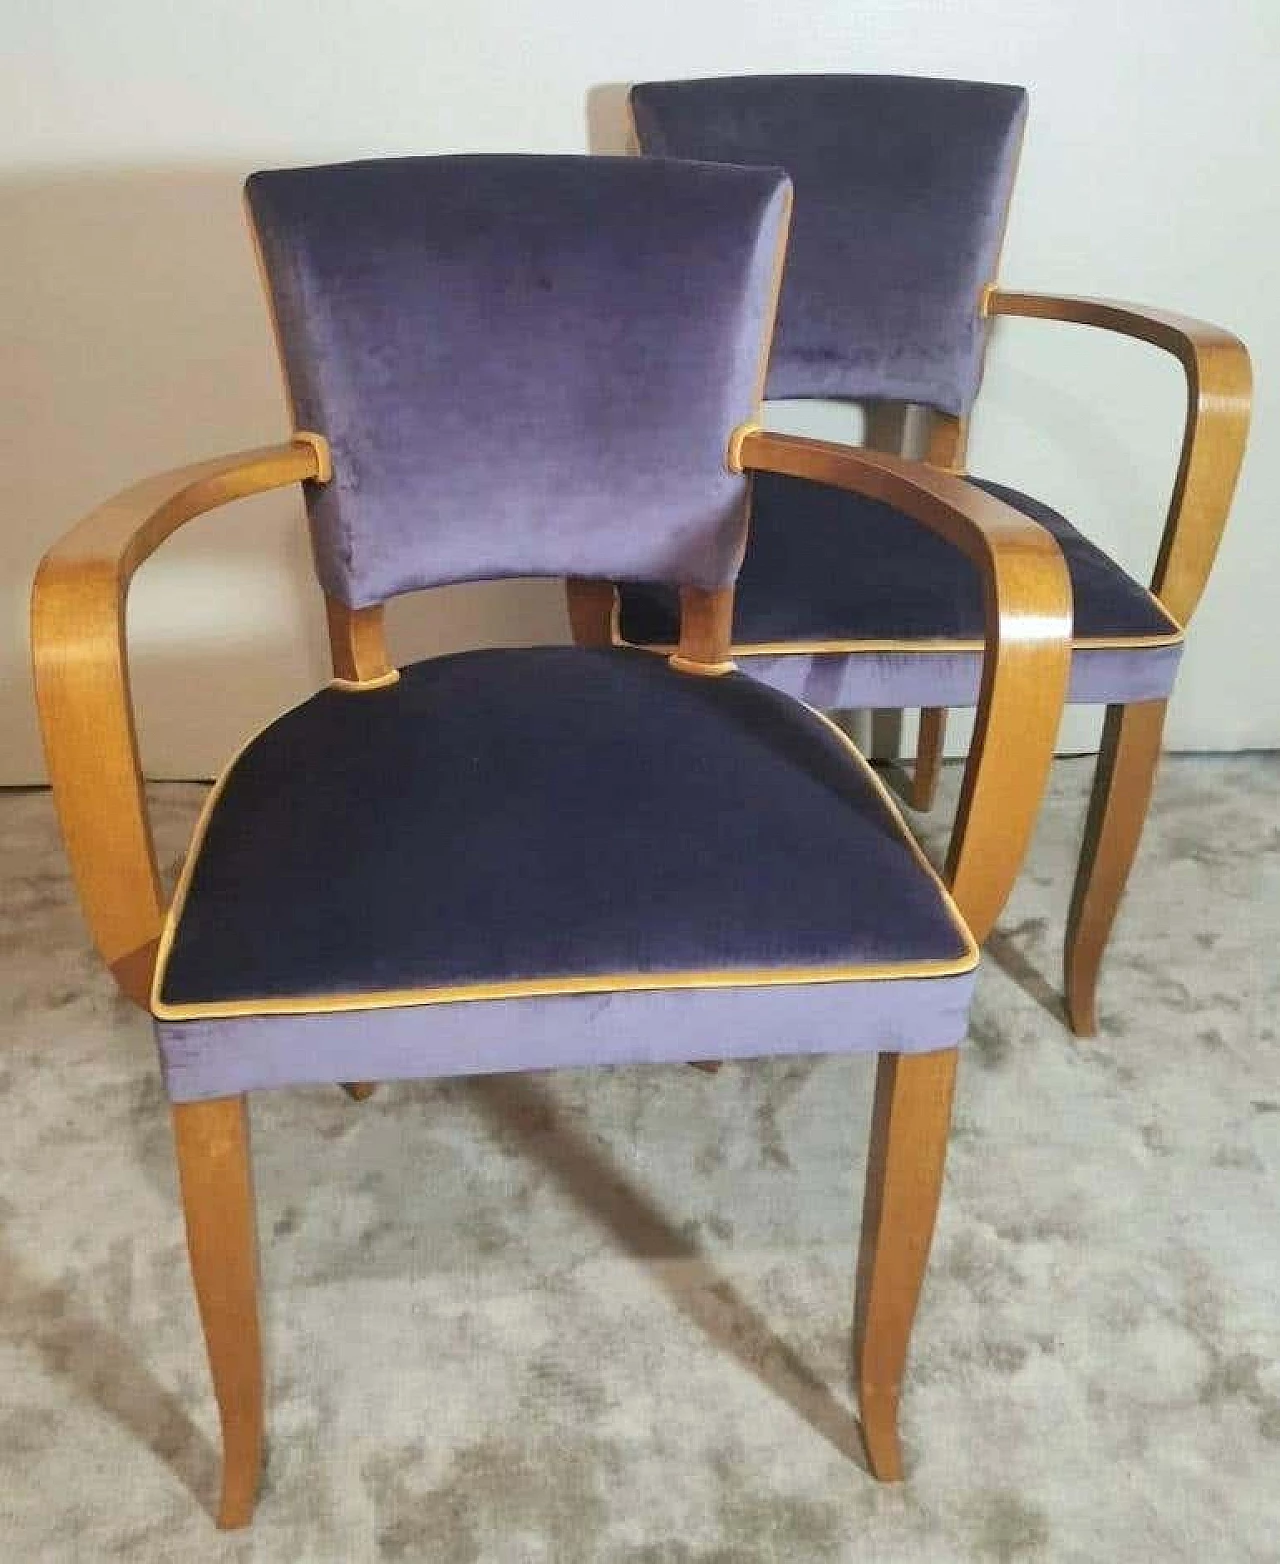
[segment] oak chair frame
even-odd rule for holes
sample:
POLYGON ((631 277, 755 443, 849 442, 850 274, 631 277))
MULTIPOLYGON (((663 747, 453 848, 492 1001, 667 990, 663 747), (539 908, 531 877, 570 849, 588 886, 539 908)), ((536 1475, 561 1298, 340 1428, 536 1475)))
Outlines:
MULTIPOLYGON (((1171 312, 1107 299, 1008 291, 991 286, 983 291, 982 314, 1086 325, 1147 343, 1177 358, 1185 374, 1187 397, 1184 431, 1169 504, 1149 590, 1174 621, 1185 631, 1206 586, 1222 537, 1245 452, 1251 413, 1251 363, 1243 342, 1220 327, 1171 312)), ((1084 1038, 1097 1033, 1097 994, 1101 963, 1139 845, 1157 769, 1168 700, 1108 705, 1065 934, 1065 1010, 1072 1032, 1084 1038)), ((908 803, 924 812, 933 806, 943 756, 947 708, 922 708, 915 764, 904 790, 908 803)), ((960 477, 965 474, 969 419, 931 411, 924 462, 960 477)), ((599 635, 595 623, 582 634, 599 635)))
MULTIPOLYGON (((1222 537, 1246 447, 1251 411, 1251 364, 1245 345, 1222 327, 1167 311, 1102 298, 1007 291, 992 286, 983 292, 982 314, 1085 325, 1147 343, 1176 358, 1184 371, 1187 393, 1184 433, 1167 513, 1150 582, 1151 594, 1184 631, 1207 585, 1222 537)), ((1168 699, 1108 705, 1064 940, 1064 998, 1067 1021, 1075 1035, 1089 1038, 1097 1033, 1097 995, 1101 964, 1141 838, 1157 770, 1168 699)), ((945 741, 947 708, 921 710, 916 760, 905 794, 912 807, 926 812, 934 803, 945 741)), ((969 420, 933 413, 925 461, 964 474, 969 420)))
MULTIPOLYGON (((1248 352, 1239 338, 1215 325, 1163 310, 1106 299, 992 289, 984 300, 988 315, 1046 320, 1089 326, 1147 343, 1175 357, 1184 369, 1187 397, 1184 430, 1169 506, 1150 583, 1151 594, 1185 631, 1203 594, 1222 538, 1245 452, 1251 413, 1252 370, 1248 352)), ((1097 1031, 1097 994, 1100 966, 1142 834, 1158 764, 1168 701, 1164 700, 1108 705, 1066 929, 1065 946, 1065 1003, 1069 1023, 1076 1036, 1094 1036, 1097 1031)), ((932 742, 940 757, 942 713, 937 714, 932 742)))
MULTIPOLYGON (((126 600, 133 573, 180 525, 235 499, 329 477, 329 454, 322 437, 302 433, 290 441, 176 469, 137 483, 91 513, 51 548, 39 567, 33 590, 32 637, 37 701, 58 817, 92 939, 123 993, 146 1009, 164 911, 139 759, 128 668, 126 600)), ((1032 830, 1049 767, 1069 667, 1070 584, 1059 549, 1045 531, 1012 508, 940 470, 869 452, 749 429, 734 438, 730 466, 790 473, 885 499, 966 551, 984 577, 987 623, 978 726, 946 868, 951 893, 978 941, 988 932, 1012 885, 1032 830)), ((883 1481, 903 1475, 896 1416, 904 1364, 940 1195, 957 1055, 954 1047, 927 1055, 879 1055, 859 1255, 854 1337, 857 1391, 870 1468, 883 1481)), ((221 1424, 224 1456, 218 1524, 230 1529, 252 1517, 263 1454, 263 1362, 257 1298, 257 1257, 246 1095, 172 1105, 179 1180, 192 1270, 221 1424)), ((354 683, 379 682, 390 675, 380 607, 355 611, 327 601, 335 677, 354 683)), ((695 675, 713 676, 728 662, 732 590, 684 593, 679 663, 695 675)), ((612 584, 577 580, 568 589, 579 640, 597 635, 615 595, 612 584)))

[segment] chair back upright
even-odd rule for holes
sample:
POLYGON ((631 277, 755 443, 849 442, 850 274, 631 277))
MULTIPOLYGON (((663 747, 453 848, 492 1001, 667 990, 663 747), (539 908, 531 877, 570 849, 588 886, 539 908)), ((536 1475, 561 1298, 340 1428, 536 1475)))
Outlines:
POLYGON ((1021 87, 941 79, 868 75, 768 75, 649 83, 634 86, 630 98, 638 147, 645 154, 785 167, 795 186, 795 215, 767 389, 768 397, 827 397, 925 404, 956 419, 966 416, 979 387, 985 339, 981 295, 995 277, 1027 109, 1027 94, 1021 87))
POLYGON ((386 160, 258 173, 247 182, 248 207, 259 242, 296 426, 325 436, 333 454, 333 480, 306 489, 320 583, 337 602, 359 610, 407 590, 463 581, 532 575, 647 580, 715 593, 733 585, 745 543, 747 480, 725 462, 730 434, 758 414, 790 204, 790 184, 778 170, 663 160, 544 156, 460 156, 386 160))

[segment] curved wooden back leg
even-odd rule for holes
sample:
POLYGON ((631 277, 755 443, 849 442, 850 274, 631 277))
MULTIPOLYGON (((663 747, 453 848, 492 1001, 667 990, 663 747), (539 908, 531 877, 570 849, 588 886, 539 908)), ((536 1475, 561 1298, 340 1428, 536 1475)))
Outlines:
POLYGON ((856 1386, 864 1441, 872 1473, 881 1481, 901 1481, 903 1472, 897 1425, 900 1390, 910 1335, 933 1234, 944 1169, 958 1052, 955 1048, 922 1055, 880 1054, 878 1062, 858 1263, 854 1337, 856 1386))
POLYGON ((921 709, 916 758, 908 800, 911 807, 920 812, 928 812, 934 804, 943 755, 948 709, 944 708, 925 708, 921 709))
POLYGON ((191 1268, 222 1429, 223 1475, 217 1524, 225 1530, 249 1525, 255 1505, 263 1453, 263 1364, 257 1304, 257 1244, 245 1097, 239 1096, 173 1106, 174 1136, 191 1268))
POLYGON ((1077 1036, 1090 1037, 1097 1033, 1096 994, 1100 965, 1138 847, 1146 817, 1160 753, 1167 702, 1159 701, 1108 707, 1067 926, 1065 957, 1066 1006, 1070 1027, 1077 1036))

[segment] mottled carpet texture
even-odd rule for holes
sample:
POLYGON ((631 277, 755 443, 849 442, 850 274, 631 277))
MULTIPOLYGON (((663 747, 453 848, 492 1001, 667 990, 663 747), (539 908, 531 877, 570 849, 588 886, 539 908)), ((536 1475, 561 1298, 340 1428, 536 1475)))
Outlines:
MULTIPOLYGON (((214 1416, 186 1269, 166 1116, 146 1022, 117 999, 86 948, 44 793, 0 795, 4 880, 0 973, 6 999, 0 1069, 0 1558, 4 1561, 514 1561, 759 1564, 769 1561, 1273 1561, 1280 1557, 1280 973, 1280 758, 1169 759, 1105 976, 1098 1041, 1073 1043, 1056 1013, 1060 937, 1089 773, 1087 762, 1061 763, 1030 864, 993 945, 962 1076, 944 1205, 903 1410, 909 1482, 881 1488, 863 1470, 849 1392, 850 1291, 872 1066, 849 1058, 732 1065, 713 1078, 682 1067, 387 1087, 362 1107, 332 1089, 261 1097, 254 1107, 269 1358, 270 1465, 254 1530, 226 1538, 211 1528, 214 1416)), ((179 854, 204 789, 169 785, 155 793, 165 861, 179 854)))

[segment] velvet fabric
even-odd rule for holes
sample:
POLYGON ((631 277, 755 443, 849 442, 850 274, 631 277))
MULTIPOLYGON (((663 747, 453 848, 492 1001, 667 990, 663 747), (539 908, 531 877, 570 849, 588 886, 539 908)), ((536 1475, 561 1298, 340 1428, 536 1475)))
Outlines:
MULTIPOLYGON (((980 578, 970 560, 942 538, 884 503, 812 482, 762 472, 756 477, 749 545, 735 597, 734 643, 742 646, 862 640, 922 643, 919 649, 738 658, 743 670, 819 706, 969 705, 977 701, 982 655, 944 645, 949 640, 982 640, 985 619, 980 578), (807 658, 809 669, 786 666, 792 656, 807 658), (823 688, 839 693, 839 700, 818 697, 823 688)), ((1073 583, 1075 636, 1120 642, 1115 648, 1079 648, 1075 654, 1070 698, 1074 701, 1154 699, 1169 693, 1181 645, 1125 646, 1126 639, 1178 635, 1177 626, 1150 595, 1056 511, 1025 494, 989 480, 971 481, 1045 525, 1061 546, 1073 583)), ((653 584, 622 587, 620 628, 623 640, 639 645, 666 645, 675 641, 675 596, 653 584)))
POLYGON ((832 396, 919 402, 956 415, 967 411, 978 389, 985 333, 978 307, 982 290, 994 278, 1028 101, 1021 87, 911 77, 815 75, 746 77, 645 83, 631 89, 638 144, 650 154, 786 167, 795 185, 795 219, 768 382, 769 397, 832 396))
POLYGON ((317 567, 325 591, 357 608, 413 588, 495 577, 586 575, 719 587, 732 581, 743 544, 744 480, 723 464, 729 432, 754 413, 773 300, 777 247, 790 192, 778 170, 584 157, 478 156, 388 160, 255 174, 246 186, 274 306, 297 426, 323 433, 333 449, 334 479, 306 487, 317 567))
POLYGON ((540 649, 459 654, 410 666, 395 685, 355 694, 329 688, 276 721, 237 759, 211 813, 159 989, 165 1007, 324 996, 573 976, 963 961, 969 945, 936 882, 917 858, 900 823, 838 735, 806 708, 740 675, 710 678, 679 674, 645 652, 540 649))
POLYGON ((358 1079, 381 1081, 571 1067, 822 1053, 890 1051, 917 1054, 954 1046, 963 1039, 977 972, 950 976, 767 987, 644 991, 460 1002, 316 1014, 156 1022, 159 1049, 168 1096, 174 1101, 208 1099, 257 1089, 358 1079))
MULTIPOLYGON (((982 651, 936 651, 824 653, 797 652, 734 656, 740 672, 822 710, 885 709, 938 706, 962 708, 976 705, 980 694, 982 651)), ((1069 704, 1125 704, 1167 698, 1172 689, 1182 652, 1181 642, 1166 646, 1135 649, 1077 649, 1073 654, 1067 700, 1069 704)))

